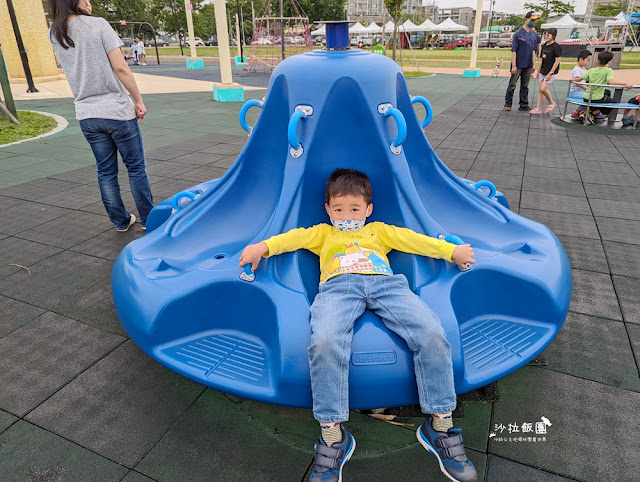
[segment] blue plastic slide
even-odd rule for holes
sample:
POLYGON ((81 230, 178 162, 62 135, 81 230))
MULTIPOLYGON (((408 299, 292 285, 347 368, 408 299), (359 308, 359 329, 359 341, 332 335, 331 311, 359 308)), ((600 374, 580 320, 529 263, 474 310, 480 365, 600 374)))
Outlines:
MULTIPOLYGON (((166 203, 156 211, 158 227, 126 247, 116 261, 112 278, 115 307, 126 332, 147 354, 178 373, 218 390, 267 402, 305 407, 312 406, 307 353, 310 338, 309 307, 318 291, 319 267, 317 256, 303 250, 263 260, 253 280, 242 279, 239 258, 244 246, 288 230, 328 221, 324 206, 324 184, 330 173, 339 166, 365 171, 372 181, 374 210, 369 222, 380 220, 436 237, 454 235, 474 247, 477 263, 467 272, 446 261, 394 252, 389 257, 394 272, 406 274, 412 289, 439 315, 452 349, 457 393, 484 386, 520 368, 541 352, 560 330, 569 308, 572 281, 569 263, 562 245, 547 227, 517 215, 500 203, 491 185, 476 186, 456 176, 439 160, 422 131, 428 120, 417 116, 410 95, 398 64, 385 57, 358 50, 338 49, 309 52, 286 59, 273 72, 260 114, 241 155, 221 179, 200 185, 194 195, 178 195, 171 210, 166 203)), ((350 371, 350 405, 355 409, 408 405, 418 402, 411 352, 400 338, 388 331, 374 314, 367 311, 355 324, 350 371)))

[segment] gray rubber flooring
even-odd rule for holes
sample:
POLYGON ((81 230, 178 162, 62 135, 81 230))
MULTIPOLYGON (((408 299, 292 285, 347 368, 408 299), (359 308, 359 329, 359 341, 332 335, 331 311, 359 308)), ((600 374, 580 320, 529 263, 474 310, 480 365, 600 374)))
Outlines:
MULTIPOLYGON (((21 102, 19 108, 50 111, 68 118, 71 126, 55 136, 0 149, 0 479, 4 481, 138 481, 245 480, 306 481, 318 428, 309 411, 263 404, 222 394, 190 381, 158 365, 136 347, 119 324, 111 299, 110 270, 121 247, 145 233, 136 224, 128 233, 116 233, 100 202, 92 155, 73 118, 71 99, 21 102)), ((534 117, 518 111, 503 112, 505 79, 440 76, 407 80, 410 92, 428 97, 437 114, 425 133, 444 162, 461 177, 492 180, 506 194, 514 211, 548 225, 560 238, 572 263, 574 287, 570 313, 560 333, 544 353, 544 359, 498 381, 496 393, 461 399, 456 423, 463 428, 467 452, 486 481, 638 481, 640 382, 640 136, 565 127, 550 123, 550 116, 534 117)), ((240 104, 214 104, 209 93, 145 95, 149 116, 143 127, 153 194, 157 202, 193 184, 220 176, 233 162, 247 138, 236 122, 240 104)), ((359 441, 356 453, 344 471, 344 481, 445 480, 434 461, 415 440, 415 430, 421 419, 410 416, 399 419, 415 426, 396 426, 353 412, 348 427, 359 441)), ((135 213, 125 174, 120 177, 126 205, 135 213)), ((554 82, 559 98, 567 86, 554 82)))

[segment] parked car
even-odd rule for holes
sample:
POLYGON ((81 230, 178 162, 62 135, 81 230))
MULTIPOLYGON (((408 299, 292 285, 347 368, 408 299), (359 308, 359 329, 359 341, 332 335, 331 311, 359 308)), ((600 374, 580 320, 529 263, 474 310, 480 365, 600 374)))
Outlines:
POLYGON ((131 47, 132 44, 135 43, 135 39, 131 38, 121 38, 121 40, 124 44, 125 47, 131 47))
POLYGON ((473 42, 473 36, 463 35, 458 35, 455 41, 455 46, 458 47, 471 47, 473 42))
POLYGON ((218 45, 218 41, 217 36, 211 36, 205 43, 206 46, 216 46, 218 45))
POLYGON ((442 47, 446 45, 450 45, 454 44, 455 40, 455 36, 452 34, 439 34, 437 42, 437 46, 442 47))
POLYGON ((497 32, 491 32, 489 37, 489 32, 480 32, 479 36, 478 45, 479 48, 491 48, 496 47, 498 39, 500 34, 497 32))
MULTIPOLYGON (((165 41, 161 39, 157 39, 157 46, 162 47, 164 47, 169 46, 169 42, 165 41)), ((150 40, 152 41, 146 42, 146 46, 150 47, 154 47, 156 46, 156 42, 154 40, 150 40)))
MULTIPOLYGON (((194 44, 196 47, 199 46, 204 46, 204 43, 201 38, 197 37, 194 37, 194 44)), ((190 46, 189 40, 190 41, 188 36, 185 36, 184 38, 185 44, 186 46, 190 46)))
POLYGON ((500 34, 497 43, 497 47, 506 48, 510 48, 512 47, 514 32, 508 32, 500 34))

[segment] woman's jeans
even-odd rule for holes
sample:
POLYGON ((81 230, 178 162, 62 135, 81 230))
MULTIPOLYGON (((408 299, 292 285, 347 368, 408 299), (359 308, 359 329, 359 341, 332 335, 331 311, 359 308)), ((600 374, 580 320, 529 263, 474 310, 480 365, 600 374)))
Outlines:
POLYGON ((445 413, 453 410, 456 405, 451 350, 438 316, 416 295, 411 291, 404 275, 393 275, 341 274, 320 285, 319 291, 311 307, 311 345, 308 351, 312 391, 314 417, 321 422, 343 422, 349 419, 349 391, 348 380, 354 322, 368 309, 374 311, 389 329, 404 339, 412 352, 421 409, 425 413, 445 413))
POLYGON ((97 175, 103 203, 110 219, 118 229, 125 229, 129 226, 131 215, 126 209, 122 201, 118 179, 118 171, 117 152, 120 152, 123 162, 128 170, 131 191, 140 217, 141 224, 145 227, 147 217, 153 206, 153 202, 146 165, 146 161, 140 128, 136 119, 126 121, 96 118, 80 120, 80 127, 85 137, 90 144, 95 157, 98 171, 97 175))

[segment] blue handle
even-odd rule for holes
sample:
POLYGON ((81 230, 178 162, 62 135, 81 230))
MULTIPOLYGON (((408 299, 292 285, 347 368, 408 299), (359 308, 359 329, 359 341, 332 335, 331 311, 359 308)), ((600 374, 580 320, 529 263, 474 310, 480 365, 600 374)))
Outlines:
POLYGON ((172 206, 175 211, 179 211, 180 209, 179 205, 178 204, 178 200, 184 197, 189 197, 192 201, 195 200, 196 196, 195 194, 189 191, 181 191, 174 195, 172 199, 172 206))
POLYGON ((262 108, 263 102, 257 99, 251 99, 244 104, 241 109, 239 115, 239 122, 241 127, 251 135, 253 128, 247 124, 246 119, 246 114, 249 109, 254 106, 262 108))
POLYGON ((407 132, 407 128, 405 119, 401 112, 396 108, 388 108, 384 113, 384 117, 392 116, 396 121, 398 130, 398 134, 396 138, 392 142, 392 147, 396 148, 402 145, 406 138, 407 132))
POLYGON ((425 97, 421 96, 415 96, 411 98, 411 103, 413 104, 417 102, 422 104, 426 111, 426 116, 424 120, 419 125, 424 129, 430 123, 433 117, 433 110, 429 101, 425 97))
POLYGON ((296 110, 291 117, 289 122, 288 129, 288 141, 292 149, 297 150, 300 148, 300 143, 297 138, 297 134, 298 124, 301 119, 307 118, 307 114, 302 110, 296 110))
POLYGON ((444 241, 457 245, 463 245, 465 244, 463 240, 459 237, 455 235, 450 234, 444 238, 444 241))
POLYGON ((480 180, 474 184, 474 188, 477 190, 480 188, 485 186, 490 188, 489 198, 494 198, 496 195, 497 190, 496 189, 495 185, 491 182, 487 180, 480 180))
POLYGON ((251 267, 252 267, 251 263, 245 265, 243 271, 240 275, 240 279, 244 281, 251 282, 255 281, 255 273, 251 271, 251 267))

